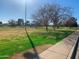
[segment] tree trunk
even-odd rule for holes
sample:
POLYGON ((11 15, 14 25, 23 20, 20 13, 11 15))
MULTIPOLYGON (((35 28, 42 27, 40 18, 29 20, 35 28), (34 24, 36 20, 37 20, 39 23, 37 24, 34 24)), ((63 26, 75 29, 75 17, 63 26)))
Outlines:
POLYGON ((58 24, 57 27, 58 30, 60 28, 58 24))
POLYGON ((48 26, 46 24, 46 30, 48 33, 48 26))
POLYGON ((55 32, 56 28, 55 25, 53 25, 53 29, 55 32))

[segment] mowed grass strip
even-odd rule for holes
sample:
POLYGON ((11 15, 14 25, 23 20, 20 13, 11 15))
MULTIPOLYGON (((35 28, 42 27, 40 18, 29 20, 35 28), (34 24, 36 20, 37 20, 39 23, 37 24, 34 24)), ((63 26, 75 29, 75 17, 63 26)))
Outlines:
MULTIPOLYGON (((11 56, 15 54, 29 49, 32 48, 30 43, 26 35, 25 34, 21 34, 20 32, 25 31, 21 29, 19 32, 20 33, 17 32, 18 30, 17 28, 16 31, 17 33, 20 34, 22 35, 17 35, 16 34, 15 32, 14 35, 9 36, 9 38, 4 37, 6 38, 0 38, 0 59, 6 59, 11 56)), ((61 30, 53 31, 46 32, 45 30, 40 30, 42 31, 36 30, 36 32, 34 28, 34 31, 33 31, 29 34, 35 46, 45 45, 46 44, 52 44, 53 45, 60 41, 64 38, 66 37, 74 31, 61 30)), ((16 30, 12 30, 13 31, 15 31, 16 30)), ((6 33, 8 33, 7 30, 6 33)), ((8 29, 8 31, 9 31, 9 30, 8 29)), ((5 35, 5 34, 4 33, 4 35, 5 35)), ((11 31, 11 30, 10 30, 10 31, 11 31)))

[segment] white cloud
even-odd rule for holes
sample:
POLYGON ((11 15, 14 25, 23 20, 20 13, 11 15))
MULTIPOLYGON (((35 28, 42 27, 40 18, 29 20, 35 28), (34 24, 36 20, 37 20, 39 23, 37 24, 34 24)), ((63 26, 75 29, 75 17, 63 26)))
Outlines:
POLYGON ((27 5, 29 6, 33 6, 37 1, 38 0, 26 0, 27 5))

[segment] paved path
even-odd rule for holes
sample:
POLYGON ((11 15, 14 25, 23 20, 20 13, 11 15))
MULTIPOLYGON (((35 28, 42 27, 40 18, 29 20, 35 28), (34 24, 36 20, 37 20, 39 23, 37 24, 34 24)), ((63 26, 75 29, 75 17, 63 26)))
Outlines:
POLYGON ((49 48, 43 52, 39 55, 40 57, 40 59, 70 59, 70 57, 72 53, 74 45, 76 42, 79 36, 79 31, 77 31, 75 32, 66 38, 61 42, 57 44, 56 45, 49 48))

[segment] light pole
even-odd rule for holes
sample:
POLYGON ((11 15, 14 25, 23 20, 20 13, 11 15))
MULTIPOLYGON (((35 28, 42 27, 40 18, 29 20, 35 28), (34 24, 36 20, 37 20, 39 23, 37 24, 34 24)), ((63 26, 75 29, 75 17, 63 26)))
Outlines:
MULTIPOLYGON (((35 56, 35 58, 33 59, 39 59, 39 57, 36 49, 34 44, 27 31, 26 24, 25 25, 25 31, 30 43, 33 49, 35 56)), ((27 5, 26 0, 25 1, 25 23, 27 20, 27 5)), ((30 55, 30 57, 31 57, 31 56, 30 55)))

